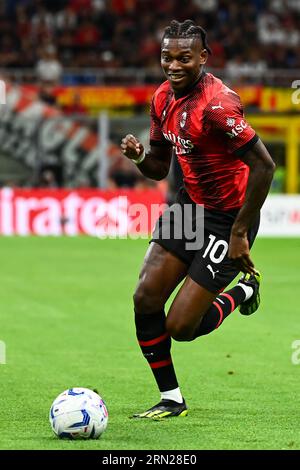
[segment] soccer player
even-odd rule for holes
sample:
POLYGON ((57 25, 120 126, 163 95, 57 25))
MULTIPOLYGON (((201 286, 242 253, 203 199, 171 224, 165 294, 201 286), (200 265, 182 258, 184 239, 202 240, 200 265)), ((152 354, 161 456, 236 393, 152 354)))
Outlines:
MULTIPOLYGON (((135 414, 136 418, 161 418, 187 415, 187 406, 178 384, 171 356, 171 338, 180 341, 191 341, 218 328, 229 314, 238 307, 241 314, 250 315, 256 311, 260 302, 259 290, 260 274, 255 268, 249 252, 258 230, 260 209, 269 191, 275 166, 265 146, 245 119, 239 96, 213 75, 204 71, 204 66, 210 53, 205 31, 189 19, 181 23, 174 20, 165 30, 161 48, 161 65, 167 79, 154 94, 151 106, 150 150, 146 153, 141 143, 131 134, 122 139, 121 148, 125 156, 132 160, 146 177, 158 180, 165 178, 169 170, 173 149, 183 170, 184 187, 179 192, 173 218, 165 219, 176 229, 178 206, 184 211, 189 207, 202 206, 204 211, 204 244, 198 249, 187 249, 187 237, 164 237, 164 217, 158 222, 143 264, 134 296, 135 321, 137 337, 142 352, 150 366, 161 395, 159 403, 143 412, 135 414), (177 286, 184 280, 166 316, 164 310, 166 301, 177 286), (241 270, 244 274, 232 289, 223 291, 241 270)), ((198 220, 183 217, 184 222, 195 224, 198 220)))

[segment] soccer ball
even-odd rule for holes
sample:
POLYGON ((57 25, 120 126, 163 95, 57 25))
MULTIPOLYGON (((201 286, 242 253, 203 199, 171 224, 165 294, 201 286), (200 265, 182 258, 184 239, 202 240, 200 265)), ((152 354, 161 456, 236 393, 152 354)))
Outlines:
POLYGON ((105 404, 102 398, 95 392, 86 388, 71 388, 61 393, 54 401, 50 409, 49 418, 52 430, 58 438, 79 439, 96 439, 100 437, 107 427, 108 419, 108 412, 105 404))

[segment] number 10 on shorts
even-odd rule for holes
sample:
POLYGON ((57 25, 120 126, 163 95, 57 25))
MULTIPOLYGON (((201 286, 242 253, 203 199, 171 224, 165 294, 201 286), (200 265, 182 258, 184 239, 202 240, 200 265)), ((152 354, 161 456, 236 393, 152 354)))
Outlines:
POLYGON ((224 258, 228 250, 228 243, 224 240, 217 240, 216 242, 216 236, 215 236, 211 234, 209 236, 209 242, 207 247, 203 255, 203 259, 204 258, 209 254, 209 256, 210 260, 214 263, 220 263, 224 258))

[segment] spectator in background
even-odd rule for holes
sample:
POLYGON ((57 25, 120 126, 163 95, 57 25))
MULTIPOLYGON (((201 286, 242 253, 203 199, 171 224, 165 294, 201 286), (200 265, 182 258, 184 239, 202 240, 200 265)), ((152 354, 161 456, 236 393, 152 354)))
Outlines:
POLYGON ((39 91, 38 95, 40 100, 44 103, 48 105, 53 106, 57 104, 56 96, 53 92, 53 85, 51 84, 41 82, 39 87, 39 91))
POLYGON ((49 84, 54 85, 59 83, 62 76, 63 68, 60 62, 57 57, 56 48, 50 44, 44 50, 42 54, 42 58, 38 62, 36 66, 36 70, 37 76, 40 82, 49 84))
POLYGON ((248 55, 247 53, 244 59, 241 55, 236 56, 235 59, 226 63, 225 70, 227 71, 227 75, 230 80, 241 83, 247 79, 247 81, 252 78, 255 82, 262 79, 268 68, 266 62, 260 58, 260 55, 258 51, 254 49, 250 49, 248 55))
POLYGON ((82 102, 80 92, 76 92, 76 89, 73 94, 72 100, 70 104, 63 107, 63 110, 64 114, 69 115, 86 115, 87 113, 87 109, 82 102))
POLYGON ((86 10, 91 11, 92 9, 92 0, 69 0, 69 5, 72 11, 73 9, 74 13, 79 14, 83 11, 86 10))
POLYGON ((19 59, 20 58, 19 53, 17 49, 16 44, 13 37, 9 34, 4 34, 6 35, 2 35, 0 49, 0 67, 13 68, 18 67, 19 59))
POLYGON ((82 24, 78 28, 74 39, 75 43, 80 49, 85 48, 96 47, 100 40, 100 34, 99 30, 88 15, 83 20, 82 24))
POLYGON ((49 166, 44 166, 41 170, 39 179, 38 183, 38 187, 45 188, 58 188, 59 184, 58 183, 58 176, 55 170, 56 169, 49 166))
POLYGON ((72 9, 70 5, 67 5, 64 9, 59 11, 56 15, 55 20, 56 27, 57 27, 59 31, 68 30, 74 30, 76 27, 78 22, 78 18, 76 14, 72 9))
MULTIPOLYGON (((192 0, 188 1, 176 0, 138 0, 0 0, 0 60, 2 65, 11 68, 32 67, 36 62, 40 47, 44 48, 51 44, 59 51, 59 61, 66 67, 83 67, 106 68, 111 66, 110 61, 102 60, 101 54, 106 51, 110 51, 120 67, 143 67, 146 72, 145 77, 156 77, 155 59, 162 27, 170 16, 183 17, 189 16, 215 32, 211 42, 213 51, 212 67, 223 69, 228 60, 232 62, 231 67, 239 68, 240 56, 242 62, 248 62, 248 52, 258 51, 267 68, 300 68, 299 50, 300 38, 300 0, 251 0, 244 2, 225 0, 192 0)), ((264 67, 258 58, 256 67, 262 76, 264 67)), ((247 79, 249 67, 243 69, 242 77, 247 79)))
POLYGON ((43 3, 38 3, 36 6, 36 10, 32 18, 32 25, 33 29, 37 28, 41 25, 46 25, 49 30, 53 30, 54 26, 54 18, 53 14, 46 9, 45 5, 41 4, 43 3))
POLYGON ((123 158, 121 158, 111 167, 109 175, 109 184, 110 188, 120 187, 123 188, 131 188, 135 187, 139 179, 139 172, 130 162, 123 158))
POLYGON ((218 6, 218 1, 216 0, 205 0, 207 1, 199 0, 193 0, 193 2, 201 11, 206 12, 211 12, 216 10, 218 6))
POLYGON ((136 11, 137 7, 137 0, 111 0, 112 9, 119 15, 122 16, 127 14, 128 13, 133 13, 136 11))

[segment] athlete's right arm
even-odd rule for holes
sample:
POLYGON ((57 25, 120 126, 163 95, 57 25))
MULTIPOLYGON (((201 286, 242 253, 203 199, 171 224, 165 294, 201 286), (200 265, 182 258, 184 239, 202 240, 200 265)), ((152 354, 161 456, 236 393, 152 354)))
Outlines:
POLYGON ((162 145, 150 145, 150 150, 146 154, 144 159, 141 158, 144 152, 144 147, 133 135, 129 134, 122 139, 121 148, 124 155, 131 160, 136 160, 143 159, 137 165, 142 174, 148 178, 158 181, 164 179, 168 174, 170 168, 172 153, 172 146, 162 145))

